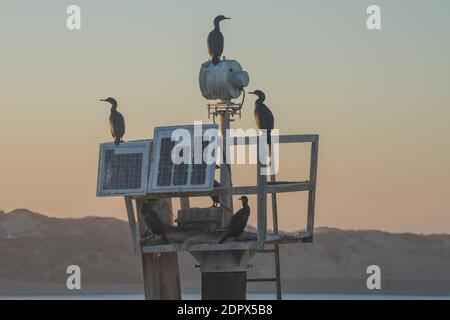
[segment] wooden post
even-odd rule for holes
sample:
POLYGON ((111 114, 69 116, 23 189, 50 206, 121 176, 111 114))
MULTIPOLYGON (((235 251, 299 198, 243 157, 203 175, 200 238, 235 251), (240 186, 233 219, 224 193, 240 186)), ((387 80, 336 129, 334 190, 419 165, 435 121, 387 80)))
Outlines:
MULTIPOLYGON (((218 116, 219 128, 222 134, 223 139, 222 142, 222 162, 220 168, 220 182, 222 187, 231 187, 232 184, 231 179, 230 166, 226 163, 228 155, 230 151, 227 146, 227 140, 228 130, 230 127, 230 121, 229 114, 225 112, 219 112, 218 116)), ((222 204, 229 208, 233 211, 233 203, 231 194, 227 194, 219 197, 222 204)), ((223 210, 223 214, 221 226, 226 229, 233 213, 228 210, 223 210)))
POLYGON ((145 300, 181 300, 181 294, 177 253, 175 252, 169 252, 165 253, 148 253, 142 254, 142 262, 144 273, 144 282, 145 300))
MULTIPOLYGON (((142 260, 144 281, 145 299, 148 300, 181 300, 181 295, 178 260, 177 252, 162 252, 160 253, 142 253, 142 260)), ((172 226, 173 224, 172 206, 171 199, 160 199, 152 206, 158 214, 166 226, 172 226)), ((141 218, 139 201, 137 206, 138 208, 138 220, 140 223, 140 228, 141 238, 142 234, 145 229, 141 218)))
POLYGON ((136 254, 140 248, 139 234, 138 234, 136 222, 133 205, 131 197, 127 196, 123 199, 125 199, 125 203, 130 229, 131 234, 133 242, 133 246, 135 251, 136 254))

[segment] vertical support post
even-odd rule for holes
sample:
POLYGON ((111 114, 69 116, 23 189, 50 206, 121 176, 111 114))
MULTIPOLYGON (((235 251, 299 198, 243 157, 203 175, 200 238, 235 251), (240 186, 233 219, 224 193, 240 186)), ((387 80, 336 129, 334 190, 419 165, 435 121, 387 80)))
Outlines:
POLYGON ((274 253, 275 267, 276 287, 276 296, 277 300, 282 300, 281 280, 281 275, 280 256, 280 246, 277 242, 274 245, 274 253))
MULTIPOLYGON (((177 252, 162 252, 160 253, 142 253, 142 261, 144 282, 145 300, 181 300, 181 293, 179 271, 177 252)), ((172 226, 174 222, 173 219, 171 199, 161 199, 156 201, 152 207, 158 214, 165 226, 172 226)), ((138 221, 142 221, 140 211, 140 205, 138 205, 138 221)), ((144 225, 140 224, 141 237, 144 229, 144 225)))
MULTIPOLYGON (((274 243, 274 259, 275 267, 276 289, 276 294, 277 300, 282 300, 281 281, 281 277, 280 254, 280 248, 278 243, 274 243)), ((272 208, 273 230, 274 234, 277 235, 279 234, 278 224, 277 207, 277 197, 276 193, 272 193, 271 196, 272 208)), ((276 182, 276 176, 271 174, 271 182, 274 183, 276 182)))
MULTIPOLYGON (((277 198, 276 193, 272 193, 271 195, 272 211, 273 226, 273 230, 274 234, 278 235, 279 232, 278 227, 277 205, 277 198)), ((271 175, 270 179, 272 183, 276 183, 276 179, 275 175, 271 175)))
MULTIPOLYGON (((245 252, 233 251, 223 251, 213 252, 197 253, 193 254, 202 266, 202 300, 246 300, 246 272, 242 268, 235 265, 237 261, 242 259, 245 252), (204 265, 216 264, 220 261, 218 269, 210 269, 204 265)), ((232 181, 231 172, 231 168, 227 160, 228 156, 230 152, 228 143, 229 135, 228 129, 230 128, 230 114, 225 110, 216 110, 220 130, 222 137, 222 147, 220 156, 221 160, 220 171, 220 181, 221 187, 227 188, 227 193, 219 197, 220 202, 226 207, 222 212, 222 217, 221 224, 222 228, 227 228, 233 212, 233 204, 231 192, 232 181)))
POLYGON ((124 196, 125 203, 130 229, 132 239, 135 252, 136 254, 139 249, 140 251, 140 243, 139 236, 137 228, 136 219, 135 217, 133 205, 131 197, 127 196, 125 198, 124 196))
POLYGON ((145 300, 181 300, 181 294, 179 274, 177 252, 166 252, 164 253, 148 253, 142 254, 142 262, 144 273, 144 284, 145 300))
POLYGON ((203 300, 246 300, 247 264, 256 252, 253 250, 224 250, 222 251, 200 251, 190 252, 195 259, 200 263, 202 275, 201 279, 202 297, 203 300))
POLYGON ((236 272, 202 272, 201 280, 202 284, 201 295, 203 300, 246 300, 246 292, 247 280, 245 271, 240 271, 236 272))
POLYGON ((190 208, 190 201, 188 197, 182 197, 184 198, 180 198, 180 206, 181 210, 188 209, 190 208))
POLYGON ((310 183, 312 184, 311 188, 308 193, 308 208, 307 229, 311 236, 311 241, 313 236, 314 230, 315 201, 316 190, 317 178, 318 154, 319 136, 317 136, 315 141, 312 142, 311 149, 310 172, 310 183))
MULTIPOLYGON (((257 248, 261 250, 264 249, 264 245, 266 241, 267 225, 267 195, 266 191, 267 179, 265 172, 263 172, 262 158, 266 156, 265 150, 266 151, 265 144, 260 143, 261 138, 258 136, 257 147, 257 207, 257 248)), ((262 139, 267 139, 264 135, 262 139)))
MULTIPOLYGON (((220 182, 222 187, 232 188, 231 187, 232 184, 231 179, 230 165, 226 163, 227 161, 227 156, 230 151, 227 146, 228 132, 229 127, 230 129, 230 118, 229 114, 225 111, 218 113, 219 128, 222 134, 223 139, 222 144, 222 159, 220 169, 220 182)), ((233 211, 233 204, 232 197, 228 192, 227 194, 219 197, 222 204, 229 208, 233 211)), ((223 210, 223 214, 221 226, 226 229, 233 213, 228 210, 223 210)))

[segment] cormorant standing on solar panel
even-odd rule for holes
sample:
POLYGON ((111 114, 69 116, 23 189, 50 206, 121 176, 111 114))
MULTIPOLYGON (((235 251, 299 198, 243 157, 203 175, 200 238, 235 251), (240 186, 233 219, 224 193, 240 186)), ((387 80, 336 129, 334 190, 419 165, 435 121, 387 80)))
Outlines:
POLYGON ((227 232, 225 236, 221 239, 220 244, 224 242, 228 237, 234 237, 236 241, 237 239, 243 232, 247 224, 250 213, 250 208, 248 205, 248 199, 246 196, 242 196, 239 200, 241 200, 243 207, 234 214, 231 219, 229 223, 227 232))
POLYGON ((157 213, 151 206, 149 203, 144 203, 141 208, 141 213, 148 228, 152 233, 153 235, 157 235, 161 236, 164 241, 164 242, 168 243, 169 242, 165 234, 165 230, 164 225, 157 213))
POLYGON ((256 90, 249 93, 256 95, 258 98, 255 103, 254 115, 255 117, 256 123, 259 129, 267 129, 267 142, 269 146, 269 151, 271 147, 271 130, 274 129, 274 117, 270 109, 264 104, 265 98, 265 93, 260 90, 256 90))
POLYGON ((121 113, 120 114, 117 110, 117 102, 114 98, 108 97, 110 98, 99 100, 102 101, 109 102, 111 105, 111 111, 109 119, 110 124, 110 128, 112 136, 113 136, 115 145, 119 145, 122 141, 123 143, 122 137, 124 136, 125 132, 125 125, 124 118, 121 113))
POLYGON ((232 19, 226 17, 222 15, 218 15, 214 20, 214 29, 209 33, 207 41, 208 51, 212 59, 212 64, 216 65, 220 62, 220 58, 223 52, 224 46, 224 39, 223 35, 220 30, 220 21, 225 20, 232 19))

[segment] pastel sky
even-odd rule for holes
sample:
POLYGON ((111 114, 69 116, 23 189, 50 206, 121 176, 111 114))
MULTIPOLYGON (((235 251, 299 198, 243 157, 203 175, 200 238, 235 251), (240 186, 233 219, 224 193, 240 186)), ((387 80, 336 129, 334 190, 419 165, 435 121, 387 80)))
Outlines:
MULTIPOLYGON (((428 233, 450 233, 450 1, 403 0, 239 1, 183 1, 43 0, 39 1, 1 0, 0 8, 0 208, 7 211, 22 207, 56 217, 80 217, 88 215, 112 216, 126 219, 122 198, 96 198, 96 180, 99 143, 111 140, 108 124, 109 108, 98 99, 115 96, 128 124, 125 139, 151 138, 156 125, 193 124, 194 120, 209 121, 205 109, 206 100, 200 94, 197 81, 200 65, 207 60, 206 37, 217 13, 233 17, 221 27, 225 37, 225 56, 239 61, 250 74, 250 89, 264 89, 281 134, 320 133, 320 148, 316 221, 318 226, 428 233), (366 27, 366 7, 376 3, 382 8, 382 31, 369 31, 366 27), (66 27, 66 8, 71 4, 80 5, 82 12, 82 31, 69 31, 66 27)), ((280 223, 283 230, 304 228, 305 194, 291 194, 280 197, 280 223)), ((282 148, 280 179, 306 178, 307 169, 307 148, 282 148)), ((233 127, 254 128, 253 98, 248 98, 242 120, 233 123, 233 127)), ((254 169, 236 167, 235 185, 254 183, 254 169)))

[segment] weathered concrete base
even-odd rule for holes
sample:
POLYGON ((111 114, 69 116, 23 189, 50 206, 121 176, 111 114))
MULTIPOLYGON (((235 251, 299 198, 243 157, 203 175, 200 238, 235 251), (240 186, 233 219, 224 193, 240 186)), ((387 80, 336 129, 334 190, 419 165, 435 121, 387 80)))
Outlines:
POLYGON ((246 300, 246 272, 248 264, 257 251, 253 250, 235 250, 233 251, 206 251, 190 252, 193 256, 200 264, 202 275, 202 300, 246 300))
POLYGON ((242 271, 243 272, 202 272, 202 300, 246 300, 246 272, 242 271))
POLYGON ((247 270, 247 266, 252 257, 258 252, 254 250, 234 250, 232 251, 206 251, 190 252, 194 258, 198 261, 201 267, 201 272, 241 272, 247 270))

